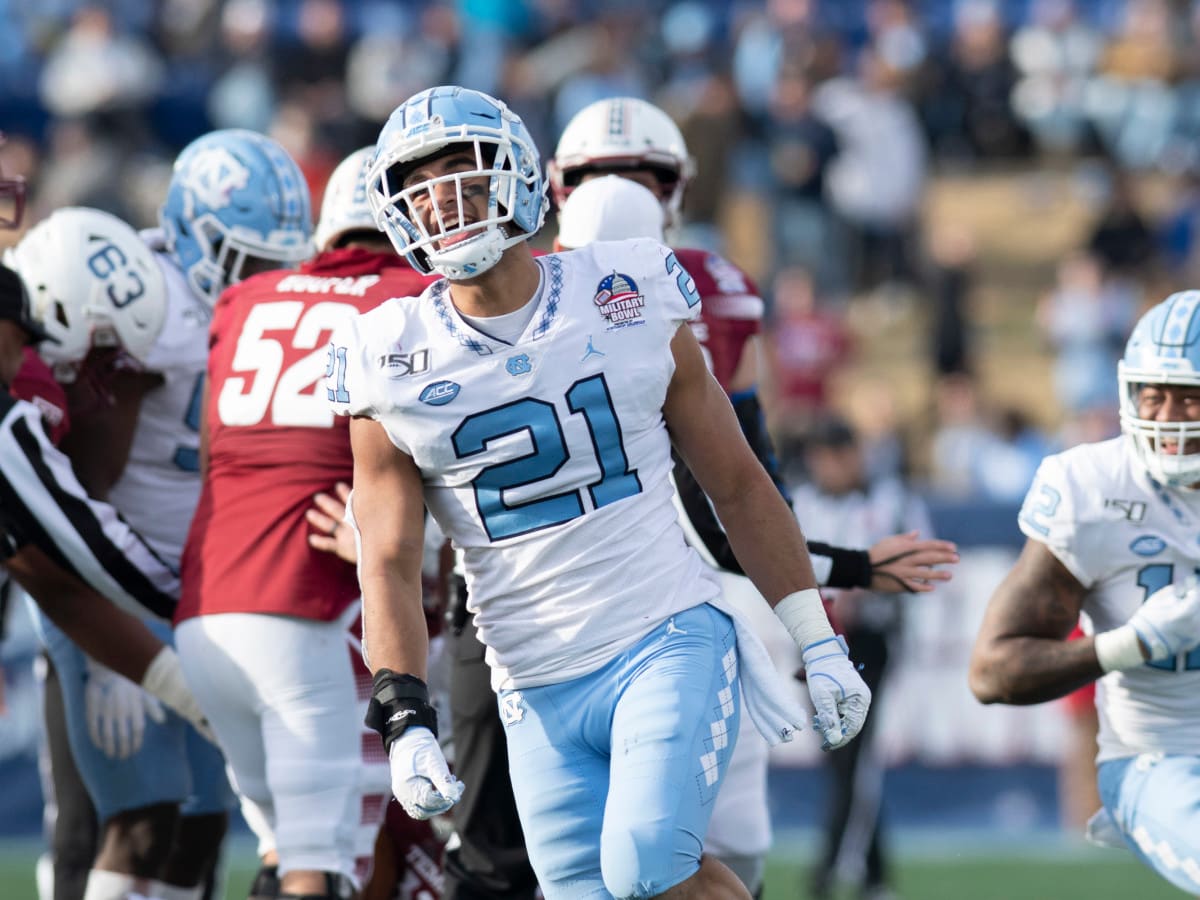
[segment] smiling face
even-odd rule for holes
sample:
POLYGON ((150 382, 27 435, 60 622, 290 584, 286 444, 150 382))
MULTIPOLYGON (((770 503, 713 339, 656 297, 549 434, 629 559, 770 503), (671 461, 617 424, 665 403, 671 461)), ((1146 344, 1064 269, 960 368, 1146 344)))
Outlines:
POLYGON ((434 245, 441 251, 468 239, 484 227, 478 224, 489 219, 489 201, 490 177, 486 175, 465 175, 484 169, 473 145, 461 145, 419 163, 405 174, 401 186, 410 217, 421 225, 428 235, 440 236, 434 245))
MULTIPOLYGON (((1139 418, 1163 424, 1171 423, 1200 422, 1200 385, 1143 385, 1136 394, 1137 412, 1139 418)), ((1184 441, 1181 449, 1180 444, 1182 429, 1172 429, 1168 427, 1154 441, 1154 450, 1161 455, 1172 456, 1200 453, 1200 438, 1190 437, 1184 441)))

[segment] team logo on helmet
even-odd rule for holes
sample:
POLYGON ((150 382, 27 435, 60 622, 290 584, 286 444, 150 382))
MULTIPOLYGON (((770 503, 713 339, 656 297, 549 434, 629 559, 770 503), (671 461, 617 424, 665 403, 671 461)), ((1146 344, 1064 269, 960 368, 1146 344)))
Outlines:
POLYGON ((610 328, 643 323, 642 312, 645 305, 644 297, 631 277, 614 271, 599 282, 594 298, 594 302, 601 314, 610 324, 610 328))
POLYGON ((250 179, 250 170, 225 148, 220 146, 201 149, 189 164, 184 183, 185 188, 193 193, 200 202, 214 209, 220 209, 230 205, 232 192, 246 187, 250 179))

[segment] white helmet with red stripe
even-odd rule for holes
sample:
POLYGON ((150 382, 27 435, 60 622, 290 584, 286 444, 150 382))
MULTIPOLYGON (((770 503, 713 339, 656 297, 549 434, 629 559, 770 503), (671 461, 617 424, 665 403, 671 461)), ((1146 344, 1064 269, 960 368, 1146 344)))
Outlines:
POLYGON ((657 193, 665 209, 667 227, 680 225, 684 189, 694 173, 695 167, 679 128, 665 112, 644 100, 630 97, 619 97, 593 102, 574 116, 564 130, 548 168, 554 198, 560 210, 573 189, 589 174, 621 174, 634 170, 644 171, 653 175, 658 187, 657 193))

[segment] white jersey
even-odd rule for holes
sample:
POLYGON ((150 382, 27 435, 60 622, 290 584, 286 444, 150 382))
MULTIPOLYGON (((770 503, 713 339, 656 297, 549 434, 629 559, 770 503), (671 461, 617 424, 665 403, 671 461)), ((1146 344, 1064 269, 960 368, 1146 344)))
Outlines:
MULTIPOLYGON (((1151 593, 1173 582, 1181 582, 1200 570, 1200 493, 1166 488, 1152 481, 1138 462, 1128 438, 1122 437, 1099 443, 1082 445, 1043 460, 1018 519, 1022 530, 1029 538, 1044 543, 1089 592, 1084 604, 1084 628, 1091 634, 1122 626, 1151 593)), ((1105 675, 1098 683, 1099 761, 1152 752, 1194 754, 1200 745, 1200 652, 1200 648, 1171 660, 1105 675)))
MULTIPOLYGON (((161 252, 156 254, 167 285, 167 311, 163 328, 146 361, 146 369, 162 376, 165 382, 149 391, 142 400, 128 463, 107 498, 161 555, 178 564, 200 492, 199 459, 199 432, 203 385, 207 362, 210 313, 206 305, 193 294, 183 275, 171 259, 161 252)), ((146 240, 156 250, 152 236, 146 240)))
POLYGON ((538 257, 543 282, 531 321, 515 344, 504 343, 470 326, 455 309, 442 279, 417 298, 393 299, 339 327, 334 336, 327 393, 337 413, 376 418, 398 448, 412 457, 423 475, 426 504, 462 556, 472 610, 498 690, 564 681, 596 670, 671 615, 717 596, 718 584, 683 538, 672 501, 670 444, 661 411, 675 366, 669 345, 679 325, 699 314, 699 299, 688 276, 669 249, 651 240, 598 243, 571 253, 538 257))

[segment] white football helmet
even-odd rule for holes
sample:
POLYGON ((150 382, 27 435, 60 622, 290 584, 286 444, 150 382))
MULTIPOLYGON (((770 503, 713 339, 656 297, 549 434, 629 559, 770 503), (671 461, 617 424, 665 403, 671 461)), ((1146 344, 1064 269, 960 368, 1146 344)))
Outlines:
POLYGON ((1200 421, 1169 422, 1141 418, 1138 414, 1138 396, 1143 385, 1184 385, 1200 387, 1200 291, 1190 290, 1173 294, 1144 314, 1133 330, 1118 368, 1121 429, 1133 442, 1138 459, 1151 477, 1160 483, 1182 486, 1200 484, 1200 452, 1186 452, 1189 441, 1194 447, 1200 440, 1200 421), (1175 452, 1162 451, 1166 443, 1175 443, 1175 452))
POLYGON ((565 249, 581 248, 595 241, 612 241, 636 238, 648 238, 664 242, 663 224, 665 212, 657 197, 649 190, 636 182, 616 175, 609 175, 589 180, 573 191, 559 212, 558 244, 565 249))
POLYGON ((547 168, 555 201, 561 210, 571 192, 589 172, 614 173, 636 169, 648 170, 655 176, 661 187, 667 227, 674 228, 681 224, 683 195, 688 182, 694 175, 695 165, 679 128, 663 110, 639 98, 618 97, 594 102, 575 115, 563 131, 554 155, 547 168))
POLYGON ((325 189, 318 222, 314 231, 314 243, 318 252, 324 252, 330 249, 341 236, 352 231, 379 231, 367 199, 366 184, 366 175, 374 156, 375 146, 368 146, 355 151, 340 162, 328 179, 325 189))
POLYGON ((32 227, 5 257, 6 263, 20 274, 29 292, 33 317, 57 343, 45 341, 37 347, 59 381, 73 381, 92 347, 117 347, 138 364, 144 365, 163 327, 166 314, 166 281, 154 254, 131 226, 102 210, 66 206, 32 227))

